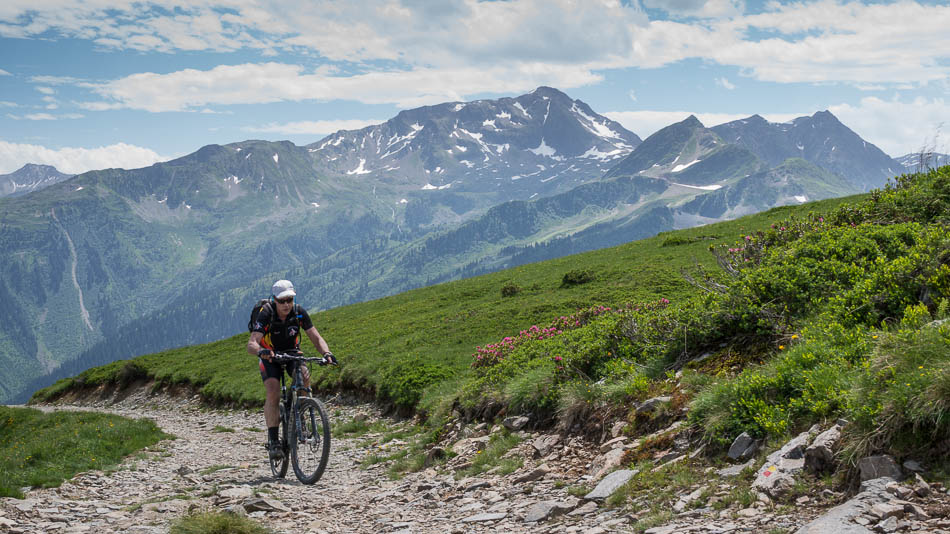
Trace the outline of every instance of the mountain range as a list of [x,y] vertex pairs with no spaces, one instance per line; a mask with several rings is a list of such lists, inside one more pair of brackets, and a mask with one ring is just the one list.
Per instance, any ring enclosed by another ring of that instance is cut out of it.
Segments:
[[389,295],[411,288],[650,236],[662,231],[708,223],[781,205],[866,191],[905,169],[824,111],[780,125],[755,116],[707,129],[695,116],[664,128],[644,140],[556,89],[545,87],[515,98],[448,103],[403,111],[385,123],[355,131],[340,131],[308,146],[262,141],[206,146],[187,156],[141,169],[90,171],[13,199],[0,199],[0,270],[0,400],[20,399],[38,387],[97,364],[170,347],[220,339],[243,329],[250,303],[267,294],[274,279],[290,278],[298,285],[300,302],[312,311]]

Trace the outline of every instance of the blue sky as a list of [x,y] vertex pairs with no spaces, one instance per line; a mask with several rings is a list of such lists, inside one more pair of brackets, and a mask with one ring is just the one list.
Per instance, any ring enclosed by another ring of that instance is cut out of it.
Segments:
[[950,41],[950,4],[936,1],[546,0],[381,0],[375,1],[269,0],[4,0],[0,6],[0,173],[10,173],[26,163],[47,163],[69,173],[109,167],[136,168],[189,153],[207,144],[254,139],[284,140],[306,145],[340,129],[354,129],[387,120],[403,109],[448,101],[517,96],[542,85],[557,87],[644,137],[693,113],[709,126],[757,113],[776,123],[828,109],[853,130],[894,157],[931,145],[950,153]]

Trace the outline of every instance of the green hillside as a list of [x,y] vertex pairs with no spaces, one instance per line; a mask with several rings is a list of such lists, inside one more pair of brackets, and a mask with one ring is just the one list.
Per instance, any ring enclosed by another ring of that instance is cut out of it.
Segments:
[[[521,266],[504,271],[418,289],[368,302],[344,306],[313,314],[314,323],[343,361],[341,369],[328,371],[321,377],[326,387],[357,388],[405,408],[413,407],[425,391],[433,392],[426,379],[401,385],[400,374],[438,377],[448,391],[468,378],[474,348],[593,305],[618,306],[631,302],[652,301],[663,298],[678,302],[698,291],[686,281],[680,272],[699,263],[712,270],[716,260],[706,251],[711,244],[732,243],[736,236],[796,214],[801,216],[814,209],[829,209],[846,200],[839,199],[801,206],[785,207],[739,220],[668,233],[616,247]],[[212,401],[257,405],[263,400],[255,359],[243,350],[248,336],[243,333],[217,342],[156,353],[91,369],[38,393],[37,399],[75,385],[120,380],[134,367],[133,376],[146,375],[167,383],[191,383]],[[592,281],[563,287],[563,279],[569,272],[590,272]],[[505,286],[520,288],[512,297],[501,296]],[[319,308],[304,300],[304,307]]]
[[[862,196],[778,209],[726,223],[668,233],[618,247],[547,261],[315,314],[315,322],[345,364],[318,372],[321,387],[364,391],[397,408],[421,411],[437,426],[452,410],[467,418],[493,419],[503,414],[528,414],[536,425],[559,424],[564,430],[597,431],[603,421],[626,417],[638,434],[660,428],[688,406],[688,421],[716,451],[744,431],[760,438],[780,439],[816,422],[842,417],[852,422],[845,429],[848,455],[883,451],[929,457],[950,430],[950,167],[925,174],[899,177],[884,189]],[[211,401],[260,405],[263,391],[252,359],[243,350],[245,333],[220,342],[154,354],[89,370],[34,395],[40,401],[78,387],[150,377],[164,383],[191,383]],[[670,396],[671,407],[643,417],[629,407],[660,393]]]

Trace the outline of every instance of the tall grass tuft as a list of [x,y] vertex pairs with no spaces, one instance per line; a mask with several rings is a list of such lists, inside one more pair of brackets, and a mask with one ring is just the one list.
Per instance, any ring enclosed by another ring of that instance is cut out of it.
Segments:
[[169,532],[171,534],[269,534],[273,532],[252,519],[224,512],[195,512],[182,517],[175,521],[171,526]]

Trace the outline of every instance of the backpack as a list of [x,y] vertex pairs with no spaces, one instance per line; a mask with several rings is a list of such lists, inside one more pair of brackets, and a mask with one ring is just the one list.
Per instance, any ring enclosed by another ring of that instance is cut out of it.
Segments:
[[248,324],[248,331],[250,332],[254,330],[254,325],[257,321],[257,317],[264,306],[270,304],[270,298],[258,300],[254,306],[251,311],[250,318]]

